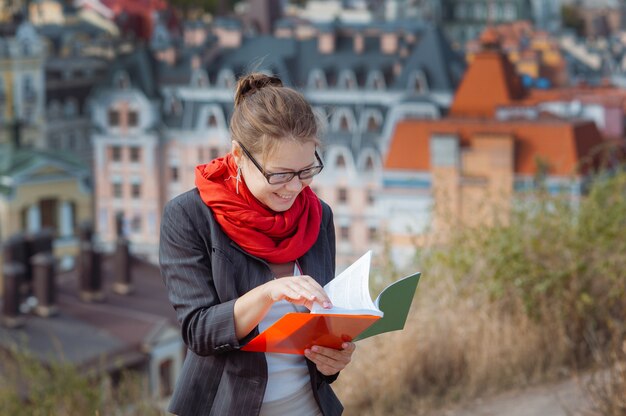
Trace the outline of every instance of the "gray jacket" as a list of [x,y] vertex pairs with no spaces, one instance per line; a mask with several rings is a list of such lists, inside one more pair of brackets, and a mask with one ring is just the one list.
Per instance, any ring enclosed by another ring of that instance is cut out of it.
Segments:
[[[169,298],[177,313],[184,341],[188,349],[181,373],[171,400],[169,410],[177,415],[257,415],[260,410],[267,381],[267,365],[264,353],[244,352],[238,349],[259,333],[257,328],[243,340],[239,341],[235,335],[234,304],[238,297],[271,279],[271,272],[266,262],[245,252],[222,231],[211,211],[201,199],[196,188],[177,197],[166,204],[162,220],[160,239],[160,259],[161,273],[168,291]],[[312,248],[298,260],[304,274],[310,275],[323,286],[335,276],[335,238],[332,212],[329,206],[322,202],[323,216],[319,236]],[[329,385],[337,376],[327,377],[318,372],[313,363],[307,360],[314,395],[325,416],[340,415],[344,409]]]

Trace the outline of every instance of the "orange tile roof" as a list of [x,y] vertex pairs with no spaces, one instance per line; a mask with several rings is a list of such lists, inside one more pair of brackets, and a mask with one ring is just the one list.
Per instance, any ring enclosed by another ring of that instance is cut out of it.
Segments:
[[525,97],[526,92],[511,63],[502,52],[492,50],[478,53],[467,70],[455,95],[450,111],[450,115],[459,116],[490,117],[494,115],[496,106],[508,104],[514,100],[519,100]]
[[550,174],[566,176],[575,173],[578,163],[591,154],[591,149],[604,142],[594,122],[586,121],[570,122],[559,120],[537,120],[501,121],[481,119],[455,118],[448,118],[440,120],[406,120],[398,123],[394,132],[385,162],[385,169],[430,171],[430,138],[433,133],[454,134],[459,137],[462,146],[471,146],[474,135],[489,134],[509,134],[515,139],[514,169],[516,174],[532,175],[536,173],[536,157],[547,160],[551,167]]

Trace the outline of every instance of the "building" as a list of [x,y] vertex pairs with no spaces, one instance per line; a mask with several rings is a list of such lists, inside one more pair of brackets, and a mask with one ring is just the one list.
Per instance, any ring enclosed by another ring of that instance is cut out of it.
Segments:
[[[389,203],[397,208],[387,228],[398,231],[392,235],[394,256],[399,263],[414,253],[416,241],[422,238],[444,239],[447,232],[461,224],[472,226],[506,222],[511,208],[523,191],[542,185],[549,193],[566,195],[574,201],[582,195],[587,175],[596,162],[596,149],[607,143],[593,121],[574,117],[566,119],[552,115],[538,114],[530,118],[520,111],[503,116],[502,107],[511,109],[533,98],[534,91],[524,87],[512,64],[500,49],[490,42],[490,36],[483,36],[483,50],[476,54],[457,91],[447,116],[439,120],[404,120],[399,122],[389,144],[385,160],[385,198],[390,199],[401,193],[407,195],[405,204]],[[402,227],[413,220],[413,228]],[[415,223],[416,217],[422,221]]]
[[[45,44],[32,25],[26,21],[18,26],[13,36],[0,38],[0,124],[5,126],[19,123],[22,133],[22,144],[39,147],[45,147],[43,142],[44,106],[45,98],[44,75],[44,66],[46,55]],[[0,129],[0,143],[8,143],[11,138],[9,129]]]
[[[535,30],[532,23],[525,21],[517,21],[515,22],[491,26],[489,33],[497,38],[492,40],[498,43],[509,59],[514,65],[518,74],[522,75],[522,80],[526,86],[540,88],[560,87],[567,85],[569,81],[568,72],[569,67],[564,55],[561,51],[559,39],[550,35],[548,32]],[[474,54],[482,50],[481,39],[475,39],[466,43],[465,50],[468,62],[472,61]]]
[[163,206],[162,187],[163,164],[160,145],[161,137],[159,93],[153,71],[156,66],[147,51],[143,49],[121,59],[111,71],[111,75],[102,88],[95,91],[92,98],[91,111],[93,126],[92,142],[94,154],[94,209],[98,239],[110,249],[117,236],[117,223],[122,219],[125,234],[132,240],[134,252],[154,255],[158,242],[159,218]]
[[[0,244],[4,244],[9,237],[15,234],[33,235],[44,230],[50,231],[53,236],[52,246],[54,255],[59,259],[62,267],[71,267],[74,263],[74,258],[78,252],[77,225],[84,221],[90,221],[92,217],[92,193],[89,168],[68,154],[38,149],[16,148],[10,144],[0,144]],[[0,267],[0,290],[2,286],[2,272]],[[0,266],[3,264],[0,256]]]
[[[381,212],[375,197],[382,186],[382,160],[381,145],[391,133],[396,121],[408,117],[438,118],[450,104],[453,92],[464,70],[464,62],[451,49],[438,29],[431,26],[392,24],[364,27],[344,25],[301,26],[292,20],[277,22],[276,36],[244,36],[242,25],[235,20],[219,19],[212,26],[186,25],[182,39],[177,39],[157,24],[150,51],[158,63],[151,72],[148,56],[140,59],[147,64],[135,65],[135,69],[118,72],[114,82],[93,97],[94,121],[99,131],[95,135],[97,233],[105,244],[113,242],[115,218],[121,210],[129,222],[130,240],[155,255],[161,208],[166,200],[194,186],[194,167],[230,150],[228,123],[233,107],[233,90],[237,75],[253,70],[276,74],[287,84],[301,90],[314,107],[326,127],[326,144],[323,151],[326,168],[314,183],[315,192],[334,207],[338,240],[338,263],[346,266],[369,248],[382,246]],[[136,111],[136,115],[124,115],[114,108]],[[141,162],[133,161],[133,155],[141,154]],[[153,124],[160,116],[162,124]],[[128,121],[135,127],[124,127]]]
[[493,24],[508,23],[519,20],[532,21],[533,15],[533,10],[531,6],[531,0],[481,0],[469,2],[465,0],[442,0],[441,5],[441,11],[442,21],[446,34],[460,47],[470,40],[477,38],[489,24]]
[[[147,382],[151,402],[165,409],[182,365],[186,350],[179,333],[175,312],[168,300],[157,266],[129,256],[127,242],[119,239],[114,256],[102,256],[89,241],[89,232],[82,228],[81,253],[77,269],[58,273],[48,252],[42,251],[32,258],[32,274],[27,276],[16,266],[23,239],[15,238],[4,249],[6,257],[14,257],[7,270],[10,283],[1,298],[2,310],[0,317],[0,349],[10,353],[14,347],[23,350],[44,365],[60,361],[72,365],[81,373],[89,373],[99,377],[108,376],[113,388],[123,373],[129,371]],[[28,282],[26,292],[13,284],[20,272],[19,281]]]

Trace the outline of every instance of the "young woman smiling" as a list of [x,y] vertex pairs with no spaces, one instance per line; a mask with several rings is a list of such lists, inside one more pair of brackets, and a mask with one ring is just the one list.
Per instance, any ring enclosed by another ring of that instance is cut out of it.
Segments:
[[315,346],[305,352],[305,356],[282,354],[243,352],[240,348],[287,312],[310,310],[314,302],[329,308],[330,302],[322,287],[335,276],[335,238],[332,211],[309,187],[314,177],[322,171],[323,163],[317,151],[319,140],[318,122],[309,104],[299,92],[285,87],[278,78],[255,72],[239,79],[235,95],[235,107],[230,124],[232,147],[228,155],[196,168],[196,188],[173,199],[164,208],[160,240],[160,265],[170,300],[177,313],[188,352],[168,410],[179,415],[340,415],[343,409],[329,385],[350,361],[355,345],[347,342],[338,350]]

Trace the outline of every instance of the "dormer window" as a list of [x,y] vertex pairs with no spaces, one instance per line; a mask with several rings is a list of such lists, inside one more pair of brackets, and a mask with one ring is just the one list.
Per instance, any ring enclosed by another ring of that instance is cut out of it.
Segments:
[[235,77],[233,71],[229,69],[224,69],[219,72],[217,80],[217,85],[220,87],[230,89],[234,87],[235,85]]
[[332,130],[336,131],[349,132],[353,131],[356,123],[353,114],[349,108],[338,108],[335,112],[332,123]]
[[367,131],[370,132],[377,132],[380,126],[378,122],[374,116],[369,116],[371,117],[368,117],[367,127]]
[[366,82],[368,88],[375,90],[383,90],[386,88],[385,81],[383,74],[380,71],[376,70],[369,73],[368,78]]
[[338,155],[336,159],[335,166],[338,168],[344,168],[346,167],[346,163],[345,158],[342,154]]
[[428,83],[425,75],[423,71],[418,70],[412,72],[409,78],[409,83],[408,88],[413,91],[417,93],[428,93],[429,89]]
[[326,76],[323,70],[319,69],[313,69],[309,75],[308,84],[309,88],[315,89],[317,90],[324,89],[328,87]]
[[358,85],[356,79],[354,72],[350,70],[343,70],[339,75],[338,87],[348,89],[356,89]]
[[191,85],[195,87],[197,87],[204,88],[209,86],[209,80],[207,75],[205,71],[203,70],[197,70],[193,72],[191,80]]
[[179,99],[175,96],[169,96],[165,102],[165,110],[168,114],[173,115],[179,115],[182,111],[182,105]]
[[123,71],[120,71],[115,74],[114,79],[114,86],[119,89],[125,90],[129,88],[130,88],[130,81],[129,77],[127,73]]
[[343,116],[340,118],[340,122],[339,127],[340,131],[348,131],[349,129],[349,124],[346,116]]

